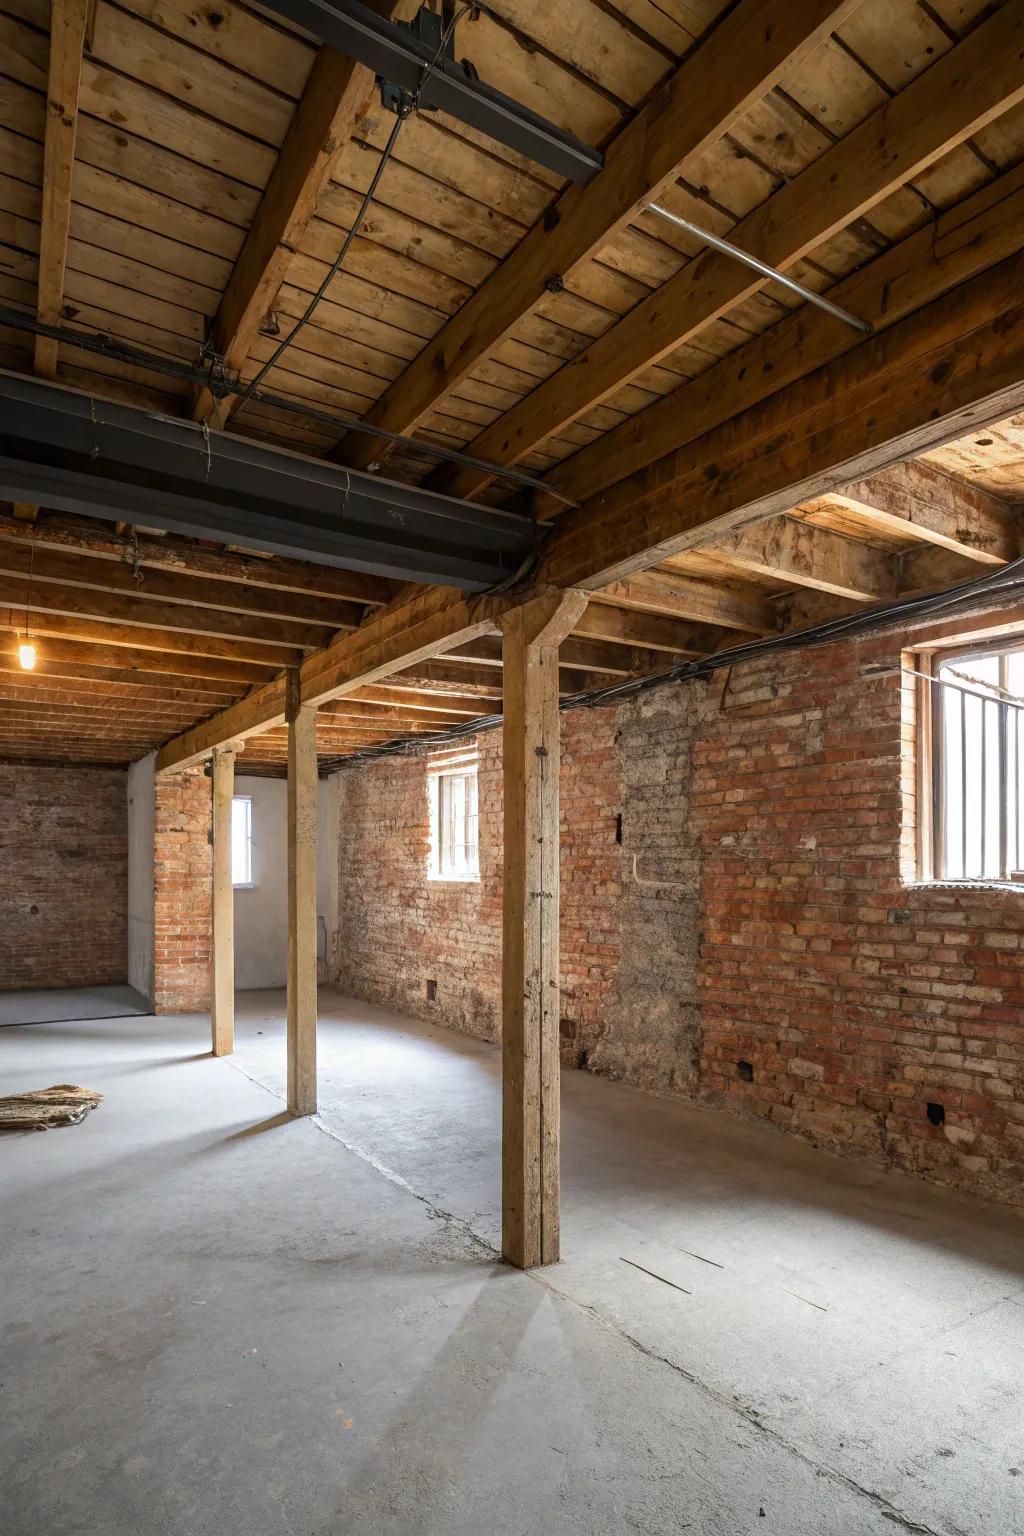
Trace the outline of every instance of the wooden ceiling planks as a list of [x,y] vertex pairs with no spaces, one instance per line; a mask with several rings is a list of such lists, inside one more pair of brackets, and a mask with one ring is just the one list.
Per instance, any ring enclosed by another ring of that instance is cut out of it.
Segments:
[[[343,271],[268,381],[277,394],[320,409],[384,420],[395,399],[424,401],[407,422],[425,442],[477,450],[499,444],[525,411],[541,426],[513,457],[578,499],[599,495],[631,516],[630,478],[860,342],[780,289],[741,283],[710,318],[628,370],[613,337],[709,266],[697,241],[630,203],[591,235],[560,283],[515,293],[530,230],[564,193],[558,178],[439,113],[408,121]],[[52,59],[48,0],[0,0],[0,302],[182,361],[194,361],[210,334],[250,380],[303,312],[346,236],[392,124],[374,95],[349,111],[353,133],[331,144],[328,81],[343,96],[344,76],[298,31],[240,3],[211,10],[186,0],[95,0],[81,59],[75,152],[65,165],[66,268],[55,280],[42,193]],[[1024,199],[1024,109],[1010,106],[915,161],[908,146],[930,88],[965,45],[981,56],[984,29],[1011,39],[1019,5],[866,0],[828,8],[834,25],[816,36],[811,15],[784,18],[812,39],[799,55],[767,66],[766,89],[743,96],[737,78],[713,80],[720,120],[677,158],[659,194],[667,206],[725,236],[738,229],[758,251],[811,169],[852,158],[865,121],[891,104],[908,170],[881,185],[867,173],[863,198],[801,247],[792,274],[886,327],[1012,254]],[[108,526],[44,511],[28,530],[0,517],[0,754],[42,747],[74,753],[133,754],[237,701],[392,598],[394,586],[356,575],[142,534],[130,552]],[[649,553],[617,587],[606,587],[563,649],[562,691],[594,686],[787,624],[791,593],[835,604],[874,599],[1010,559],[1019,546],[1012,505],[1024,491],[1024,432],[1014,420],[930,449],[927,466],[986,488],[999,499],[991,522],[896,510],[883,496],[810,501],[651,566]],[[769,0],[557,0],[542,8],[498,0],[459,22],[458,54],[475,60],[484,79],[589,141],[612,147],[694,48],[718,47],[773,12]],[[443,721],[501,694],[495,644],[476,642],[461,655],[422,662],[367,698],[394,735],[437,689]],[[176,414],[208,415],[212,402],[156,370],[97,357],[62,342],[55,352],[60,381]],[[378,448],[264,401],[241,401],[229,428],[315,456],[381,457]],[[432,373],[426,361],[490,302],[502,282],[515,300],[466,356]],[[26,592],[28,543],[36,541],[32,628],[40,638],[40,671],[18,678],[10,655]],[[607,382],[582,408],[564,409],[561,383],[604,346]],[[472,483],[405,448],[389,453],[389,473],[469,489]],[[378,718],[356,714],[321,731],[332,760]],[[32,340],[3,331],[0,361],[30,371]],[[500,483],[480,489],[481,500],[501,505],[508,493]],[[285,150],[290,138],[307,152],[298,173]],[[271,736],[266,761],[284,761]]]

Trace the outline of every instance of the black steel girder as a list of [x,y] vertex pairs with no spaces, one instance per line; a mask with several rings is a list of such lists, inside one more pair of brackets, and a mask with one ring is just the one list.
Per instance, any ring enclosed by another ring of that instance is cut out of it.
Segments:
[[232,433],[211,433],[199,425],[9,373],[0,373],[0,497],[113,519],[398,579],[483,590],[514,576],[535,550],[538,530],[533,518],[472,504],[258,443]]
[[262,0],[265,6],[320,38],[325,43],[371,68],[382,80],[418,96],[421,108],[439,109],[575,183],[585,186],[603,166],[603,154],[473,76],[460,63],[424,43],[409,27],[386,20],[358,0]]

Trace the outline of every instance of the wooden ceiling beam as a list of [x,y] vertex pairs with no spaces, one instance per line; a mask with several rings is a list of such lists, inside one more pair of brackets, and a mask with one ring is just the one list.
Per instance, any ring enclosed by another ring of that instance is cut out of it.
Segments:
[[196,580],[191,574],[139,567],[137,576],[132,564],[92,558],[84,554],[33,548],[0,539],[0,575],[28,577],[30,570],[34,581],[53,581],[86,589],[118,593],[144,601],[159,599],[187,606],[192,613],[207,607],[257,618],[285,619],[300,624],[317,624],[333,632],[357,627],[365,613],[362,605],[333,599],[255,587],[247,583],[211,579]]
[[[511,605],[506,597],[468,598],[445,587],[420,593],[370,619],[360,628],[307,659],[299,669],[299,691],[303,706],[316,706],[351,692],[494,631],[498,617]],[[259,689],[209,722],[166,744],[157,758],[157,772],[163,772],[201,760],[216,746],[264,732],[285,722],[285,681],[283,677]]]
[[[627,650],[620,645],[571,636],[560,644],[558,659],[559,668],[564,670],[583,669],[607,674],[609,678],[648,670],[661,660],[657,653],[636,647]],[[502,646],[499,638],[483,637],[448,653],[448,660],[460,665],[464,662],[479,668],[491,667],[500,679],[503,662]]]
[[[585,501],[612,486],[621,508],[640,498],[648,466],[696,443],[709,432],[807,374],[857,349],[863,336],[829,316],[806,306],[728,355],[706,371],[625,420],[550,472],[547,478],[553,489],[573,500]],[[1008,171],[829,290],[829,298],[871,323],[879,334],[1020,250],[1024,242],[1024,163]],[[544,516],[560,517],[566,504],[545,496]]]
[[[331,627],[270,618],[255,618],[246,614],[159,600],[33,578],[31,589],[31,614],[54,614],[156,628],[169,633],[182,631],[198,636],[218,636],[247,641],[254,647],[266,645],[294,648],[313,648],[325,645],[335,633]],[[0,575],[0,603],[25,609],[29,592],[27,578]]]
[[[748,215],[731,231],[730,240],[775,268],[785,269],[855,220],[988,123],[1024,100],[1024,0],[1011,1]],[[767,281],[729,256],[709,250],[633,308],[628,314],[470,442],[469,453],[502,466],[515,462],[764,287]],[[431,476],[431,487],[459,496],[470,496],[491,482],[492,477],[479,470],[445,467]]]
[[650,467],[643,477],[645,493],[625,517],[617,495],[605,494],[561,518],[541,557],[540,578],[557,585],[608,586],[669,557],[826,494],[862,476],[955,439],[984,424],[1002,419],[1024,407],[1024,258],[1015,255],[836,361],[705,435],[686,456],[685,468],[674,455]]
[[414,684],[402,686],[404,674],[398,673],[390,680],[391,686],[357,690],[348,696],[350,701],[385,706],[395,706],[401,710],[421,712],[429,716],[439,713],[471,718],[487,714],[501,714],[501,705],[485,697],[474,697],[465,691],[457,692],[454,688],[450,691],[427,692],[417,689]]
[[[61,322],[71,205],[71,188],[74,163],[84,43],[91,5],[89,0],[52,0],[51,11],[37,290],[37,317],[44,324],[55,325]],[[50,379],[56,376],[58,357],[57,342],[39,335],[35,340],[35,372]]]
[[[741,0],[606,148],[604,167],[586,189],[567,189],[500,267],[468,299],[365,416],[369,424],[408,434],[482,363],[551,288],[571,283],[579,268],[615,238],[645,206],[671,184],[690,157],[699,157],[775,86],[785,70],[826,37],[855,6],[835,0]],[[342,451],[345,461],[363,469],[386,456],[387,447],[381,438],[346,438]]]
[[772,603],[760,597],[733,591],[672,570],[646,570],[642,574],[609,585],[596,595],[598,599],[642,612],[707,623],[752,634],[773,633],[777,627],[777,617]]
[[[374,72],[354,59],[321,46],[259,206],[214,318],[211,336],[213,348],[233,373],[242,371],[261,326],[297,252],[337,164],[375,90]],[[198,393],[193,418],[219,428],[225,424],[237,397],[216,400],[205,388]],[[411,16],[418,7],[414,0],[368,0],[372,7],[385,17]]]
[[320,714],[330,723],[368,724],[402,728],[435,730],[450,724],[456,724],[468,717],[449,711],[432,715],[414,711],[406,711],[396,707],[365,704],[347,698],[343,700],[328,703],[321,707]]
[[67,675],[62,670],[55,673],[39,660],[30,674],[19,668],[17,659],[0,654],[0,687],[13,687],[20,691],[31,688],[41,697],[59,693],[65,693],[83,698],[168,703],[190,707],[194,714],[212,712],[233,702],[240,695],[228,692],[206,693],[187,688],[149,686],[135,682],[118,682],[99,677],[85,678]]
[[976,580],[991,571],[991,567],[986,567],[963,555],[932,544],[923,543],[910,550],[905,551],[897,557],[900,595],[915,595],[928,592],[943,591],[966,582]]
[[[270,680],[277,669],[274,665],[230,661],[207,657],[193,657],[167,652],[141,650],[64,637],[73,631],[73,622],[51,618],[47,624],[46,643],[38,647],[37,669],[53,666],[56,672],[67,669],[67,675],[104,676],[113,681],[132,680],[137,673],[147,682],[165,682],[197,688],[205,692],[227,687],[237,690]],[[16,627],[8,621],[11,615],[0,610],[0,630],[11,631]],[[16,648],[12,643],[9,654],[16,657]],[[34,626],[33,635],[41,633]]]
[[938,545],[983,565],[999,565],[1017,557],[1020,550],[1020,533],[1016,515],[1004,501],[979,486],[954,478],[929,463],[908,461],[845,485],[820,499],[827,505],[850,510],[872,527]]
[[[381,606],[392,599],[399,586],[393,581],[331,566],[231,549],[219,550],[203,548],[193,542],[138,532],[134,535],[116,533],[114,527],[94,520],[45,510],[31,529],[16,521],[16,515],[0,511],[0,537],[46,549],[76,551],[102,560],[133,565],[136,560],[144,571],[152,569],[251,587],[259,590],[333,599],[362,606]],[[203,601],[198,592],[192,600]]]
[[[211,662],[244,663],[246,672],[256,671],[261,679],[285,666],[300,664],[304,653],[301,649],[165,629],[149,628],[140,624],[124,624],[36,610],[33,605],[30,626],[32,635],[68,639],[87,647],[95,645],[109,656],[111,647],[123,647],[133,651],[157,653],[155,670],[168,670],[170,660],[176,669],[184,657],[196,664],[183,669],[203,676],[223,676],[222,669],[210,667]],[[25,628],[25,604],[21,599],[16,607],[0,607],[0,630],[23,632]],[[132,664],[147,665],[141,658]]]
[[898,577],[896,557],[861,541],[812,524],[783,516],[766,520],[702,547],[738,569],[864,602],[880,601],[896,596]]
[[700,655],[710,653],[724,645],[735,643],[736,637],[732,630],[710,624],[691,623],[640,609],[627,609],[596,600],[591,602],[573,630],[574,636],[601,640],[616,644],[679,655]]

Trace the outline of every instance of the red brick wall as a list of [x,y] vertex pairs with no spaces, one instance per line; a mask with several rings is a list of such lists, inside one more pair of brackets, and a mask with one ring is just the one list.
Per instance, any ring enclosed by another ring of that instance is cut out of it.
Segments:
[[[618,708],[564,714],[562,765],[562,953],[564,1058],[604,1074],[763,1120],[824,1147],[1019,1204],[1024,1170],[1024,891],[913,884],[913,728],[899,670],[899,636],[751,662],[704,683],[653,690]],[[343,775],[339,983],[349,991],[493,1039],[500,1029],[500,733],[481,736],[481,886],[436,886],[426,880],[426,796],[423,758],[388,760]],[[929,1123],[927,1104],[943,1106],[944,1124]],[[427,977],[438,982],[437,1002],[424,998]]]
[[176,775],[157,778],[155,782],[154,911],[154,1012],[161,1013],[206,1011],[210,1005],[211,916],[212,895],[212,848],[210,837],[212,822],[211,780],[199,768]]
[[[718,697],[709,694],[694,758],[691,811],[703,846],[703,928],[699,972],[702,1097],[750,1112],[835,1150],[850,1151],[945,1182],[1021,1203],[1024,1142],[1024,978],[1024,891],[907,884],[907,851],[915,810],[900,743],[911,732],[910,692],[902,699],[897,646],[891,639],[829,648],[745,666]],[[945,1125],[929,1124],[927,1102],[943,1105]],[[753,1082],[739,1077],[739,1060],[753,1067]]]
[[127,979],[127,804],[126,773],[118,769],[0,764],[0,989],[123,984]]
[[[491,1040],[500,1034],[502,865],[501,731],[493,730],[479,737],[480,883],[437,882],[427,879],[428,805],[423,756],[390,758],[342,775],[340,822],[338,984],[349,992]],[[619,787],[613,759],[614,712],[591,711],[565,717],[563,724],[562,835],[562,911],[563,1039],[572,1060],[591,1050],[600,1032],[604,1001],[612,986],[619,947],[616,905],[620,851],[614,839]],[[427,1001],[426,981],[436,981],[436,999]]]

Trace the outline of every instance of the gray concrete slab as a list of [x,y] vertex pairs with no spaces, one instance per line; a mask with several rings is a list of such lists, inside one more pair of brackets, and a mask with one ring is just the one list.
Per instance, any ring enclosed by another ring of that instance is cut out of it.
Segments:
[[210,1059],[206,1019],[119,1020],[7,1031],[0,1045],[4,1081],[16,1087],[73,1079],[105,1092],[105,1103],[78,1128],[2,1139],[4,1209],[0,1250],[0,1463],[5,1531],[204,1536],[206,1532],[365,1533],[517,1533],[865,1533],[904,1531],[1010,1536],[1023,1529],[1020,1365],[1024,1333],[1022,1225],[1011,1213],[820,1155],[796,1142],[574,1073],[564,1074],[564,1264],[524,1277],[495,1262],[499,1204],[497,1052],[490,1047],[325,993],[320,1011],[321,1116],[291,1123],[282,1112],[284,1048],[281,994],[240,996],[236,1057]]
[[132,987],[125,985],[107,985],[98,987],[78,988],[27,989],[0,992],[0,1027],[31,1024],[143,1015],[150,1011],[148,1001]]

